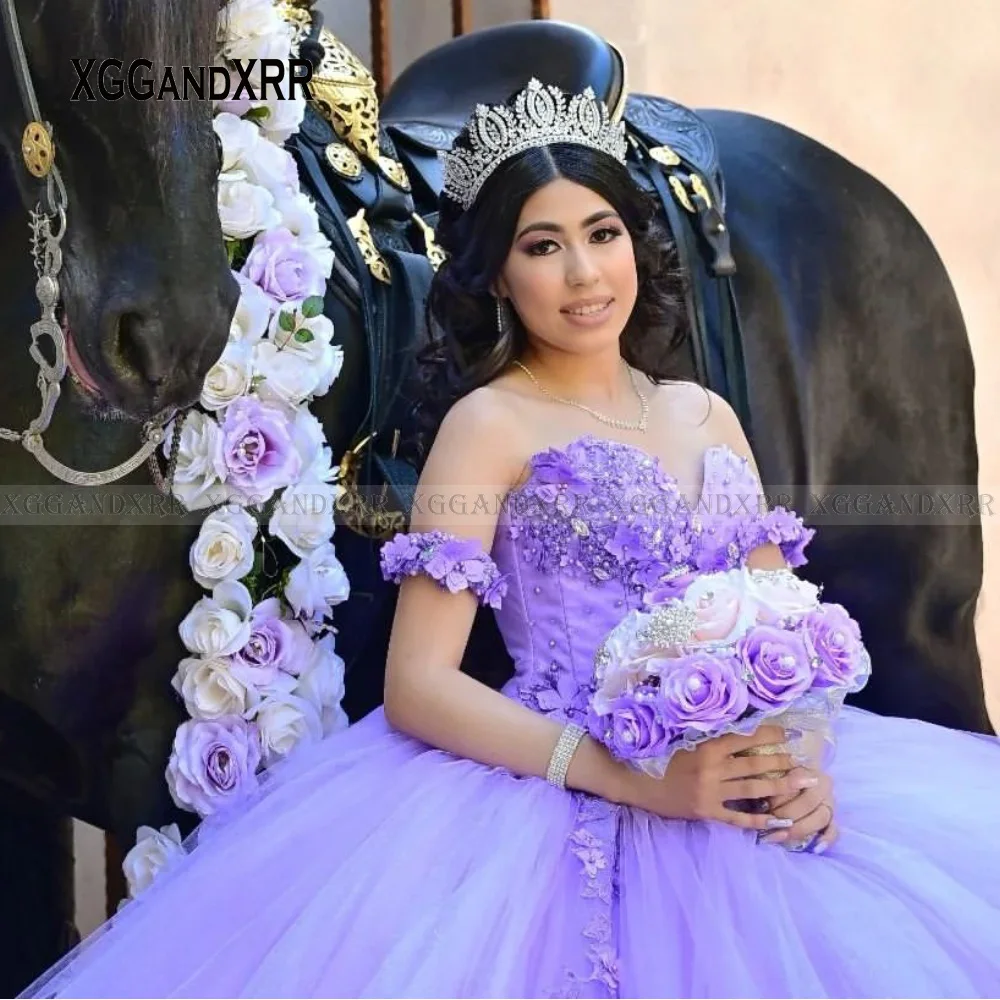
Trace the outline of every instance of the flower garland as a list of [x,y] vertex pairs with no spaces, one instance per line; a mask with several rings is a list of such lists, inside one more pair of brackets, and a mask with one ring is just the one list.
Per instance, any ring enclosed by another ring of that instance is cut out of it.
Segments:
[[[189,412],[180,433],[172,492],[190,510],[211,508],[188,555],[192,577],[206,592],[178,626],[187,653],[171,682],[190,717],[177,730],[165,775],[175,805],[204,818],[228,808],[257,790],[262,772],[303,743],[317,741],[349,724],[341,706],[344,693],[344,663],[336,652],[328,614],[349,595],[349,584],[333,545],[335,503],[341,491],[320,421],[308,410],[311,401],[326,394],[342,368],[342,351],[332,343],[333,323],[321,312],[334,258],[310,198],[300,191],[296,163],[283,143],[299,129],[305,113],[305,99],[217,101],[213,125],[223,150],[217,205],[229,259],[241,292],[225,352],[206,377],[199,407]],[[230,0],[219,13],[219,60],[290,59],[294,32],[273,0]],[[156,874],[184,852],[176,823],[158,830],[142,826],[123,866],[131,897],[146,889]],[[167,429],[165,455],[173,439],[173,427]]]

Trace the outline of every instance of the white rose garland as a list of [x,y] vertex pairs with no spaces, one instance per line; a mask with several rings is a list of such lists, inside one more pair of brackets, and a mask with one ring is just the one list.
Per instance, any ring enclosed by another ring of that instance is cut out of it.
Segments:
[[[295,160],[282,146],[303,122],[305,102],[300,95],[293,100],[219,101],[213,124],[222,146],[218,207],[223,235],[241,292],[225,352],[207,376],[198,408],[188,413],[179,437],[173,492],[189,510],[211,509],[188,555],[192,577],[206,592],[180,623],[179,635],[189,655],[180,661],[172,684],[191,718],[179,727],[165,774],[175,804],[204,818],[255,792],[261,772],[305,742],[314,742],[346,727],[343,660],[336,654],[329,613],[349,595],[349,583],[334,546],[334,505],[340,492],[322,425],[309,410],[311,401],[326,394],[342,369],[343,353],[333,342],[333,323],[322,314],[325,286],[333,267],[333,253],[309,197],[300,190]],[[232,59],[291,58],[292,31],[271,0],[232,0],[220,11],[219,64]],[[145,890],[183,849],[176,826],[158,831],[143,826],[123,866],[131,897]],[[289,565],[279,576],[272,571],[279,559]],[[168,454],[174,430],[169,427],[164,450]]]

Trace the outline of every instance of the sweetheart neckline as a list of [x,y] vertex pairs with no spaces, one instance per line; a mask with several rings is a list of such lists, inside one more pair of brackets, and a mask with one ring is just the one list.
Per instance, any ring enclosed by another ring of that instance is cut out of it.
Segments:
[[[537,460],[546,455],[553,453],[568,457],[569,450],[575,446],[588,442],[601,445],[622,448],[651,461],[658,473],[668,482],[679,489],[678,477],[668,471],[660,457],[639,445],[590,433],[583,433],[569,440],[564,445],[552,445],[536,450],[527,457],[525,464],[530,470],[528,476],[509,491],[514,495],[531,485]],[[702,481],[695,503],[703,501],[705,489],[708,484],[708,469],[707,464],[710,456],[717,451],[727,452],[739,460],[744,459],[727,442],[707,446],[701,454]]]

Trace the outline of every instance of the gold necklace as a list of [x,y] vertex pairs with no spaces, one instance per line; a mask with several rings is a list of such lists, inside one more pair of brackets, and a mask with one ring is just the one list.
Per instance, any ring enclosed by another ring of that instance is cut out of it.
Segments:
[[537,389],[555,401],[581,409],[600,421],[617,429],[626,430],[635,430],[645,433],[647,429],[648,403],[644,394],[640,391],[631,368],[626,367],[633,390],[640,401],[641,411],[641,418],[637,421],[627,421],[607,416],[580,402],[558,396],[541,385],[531,370],[516,358],[513,363],[523,370],[531,380]]

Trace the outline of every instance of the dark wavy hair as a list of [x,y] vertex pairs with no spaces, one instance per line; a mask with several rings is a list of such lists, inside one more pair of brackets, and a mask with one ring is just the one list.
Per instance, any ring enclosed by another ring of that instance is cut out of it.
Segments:
[[[429,340],[416,361],[416,387],[410,395],[414,408],[413,458],[419,463],[425,456],[442,418],[458,398],[494,379],[522,354],[528,337],[514,310],[507,309],[505,336],[500,335],[496,320],[496,299],[490,290],[508,257],[523,204],[531,195],[555,179],[563,178],[594,190],[617,211],[632,239],[638,279],[637,300],[621,337],[621,356],[653,383],[662,383],[679,379],[676,355],[688,337],[684,278],[678,265],[676,248],[660,218],[654,199],[635,183],[626,168],[609,155],[574,144],[555,144],[526,150],[501,164],[484,184],[474,204],[467,211],[443,194],[435,238],[449,256],[433,277],[427,303]],[[467,143],[464,130],[455,144]]]

